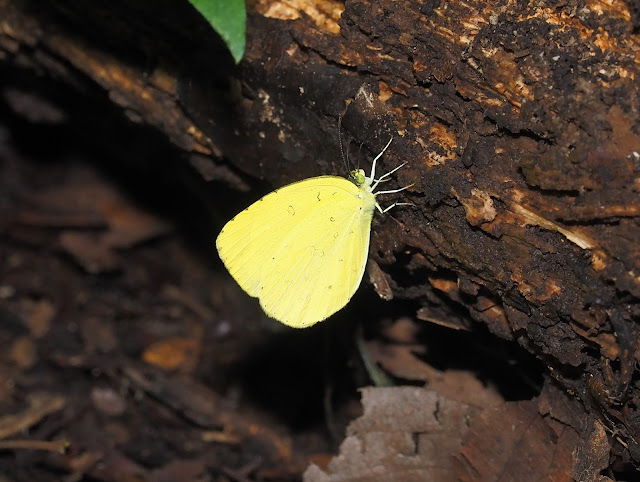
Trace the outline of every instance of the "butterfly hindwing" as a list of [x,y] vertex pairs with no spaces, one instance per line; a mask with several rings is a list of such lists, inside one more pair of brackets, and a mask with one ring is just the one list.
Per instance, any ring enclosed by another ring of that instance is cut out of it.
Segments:
[[353,295],[361,281],[368,253],[371,221],[375,204],[375,195],[340,177],[322,176],[290,184],[267,195],[239,214],[225,226],[216,242],[221,258],[236,281],[250,295],[259,298],[262,307],[268,315],[290,326],[302,328],[323,320],[343,307]]

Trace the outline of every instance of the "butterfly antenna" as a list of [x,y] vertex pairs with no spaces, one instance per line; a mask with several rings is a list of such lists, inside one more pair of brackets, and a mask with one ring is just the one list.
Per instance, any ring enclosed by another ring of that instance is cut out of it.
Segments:
[[341,135],[341,127],[342,115],[341,113],[338,119],[338,129],[339,145],[342,159],[344,164],[345,164],[346,170],[348,172],[350,172],[348,159],[345,157],[345,153],[344,153]]

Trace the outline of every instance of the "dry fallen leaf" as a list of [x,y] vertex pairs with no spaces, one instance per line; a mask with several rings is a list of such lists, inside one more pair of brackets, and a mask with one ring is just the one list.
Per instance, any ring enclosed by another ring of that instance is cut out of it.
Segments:
[[445,370],[439,370],[420,359],[417,355],[423,354],[425,349],[423,345],[415,344],[396,344],[386,343],[379,340],[373,340],[367,343],[367,348],[370,358],[387,372],[400,379],[423,382],[432,390],[443,396],[480,408],[488,408],[503,403],[503,398],[494,387],[484,385],[473,372],[453,369]]
[[450,455],[459,451],[462,437],[468,428],[467,423],[478,410],[468,405],[439,396],[435,391],[417,387],[391,387],[373,388],[362,389],[362,401],[364,408],[364,415],[350,424],[347,430],[348,435],[340,447],[340,454],[332,459],[324,471],[316,465],[309,466],[304,475],[305,482],[357,481],[370,480],[400,480],[404,482],[433,480],[437,481],[452,480],[454,475],[454,460]]
[[456,480],[472,482],[483,481],[505,481],[516,480],[522,482],[548,480],[556,482],[572,482],[570,461],[575,439],[567,432],[559,436],[538,411],[536,401],[508,402],[484,411],[471,422],[469,431],[465,435],[463,446],[456,465]]
[[198,340],[192,338],[172,337],[167,339],[156,342],[146,348],[143,354],[143,360],[147,363],[155,366],[164,370],[173,371],[190,372],[197,364],[200,353],[200,345]]
[[100,236],[94,233],[87,233],[71,231],[62,231],[59,236],[59,242],[62,248],[80,265],[89,273],[96,274],[115,271],[121,268],[120,257],[108,246],[102,243]]
[[[340,454],[332,459],[324,470],[316,465],[309,466],[304,475],[305,482],[344,482],[378,480],[423,481],[536,481],[547,480],[557,482],[571,482],[572,452],[579,438],[575,430],[539,413],[537,401],[505,402],[482,408],[443,396],[434,391],[416,387],[363,388],[362,392],[364,415],[348,426],[347,435],[340,448]],[[598,479],[583,479],[587,482],[605,482]]]

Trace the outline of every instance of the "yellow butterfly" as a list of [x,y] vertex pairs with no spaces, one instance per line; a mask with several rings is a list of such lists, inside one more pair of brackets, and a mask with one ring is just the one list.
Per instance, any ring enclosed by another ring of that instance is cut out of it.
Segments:
[[230,273],[243,290],[251,296],[259,298],[260,304],[267,315],[291,327],[305,328],[327,318],[345,306],[361,283],[368,255],[371,224],[375,207],[382,213],[401,203],[396,203],[383,210],[375,199],[377,195],[399,192],[411,186],[393,190],[374,192],[379,183],[384,181],[404,164],[375,180],[376,163],[390,145],[391,139],[374,160],[369,178],[362,169],[352,170],[348,179],[336,176],[320,176],[293,183],[271,192],[241,212],[225,225],[215,241],[221,259]]

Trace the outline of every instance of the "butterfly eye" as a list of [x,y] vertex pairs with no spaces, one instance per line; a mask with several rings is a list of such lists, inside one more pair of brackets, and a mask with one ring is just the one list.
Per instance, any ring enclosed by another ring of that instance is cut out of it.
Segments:
[[364,171],[365,170],[359,169],[357,170],[352,170],[350,173],[350,177],[353,182],[358,186],[364,185],[366,178]]

